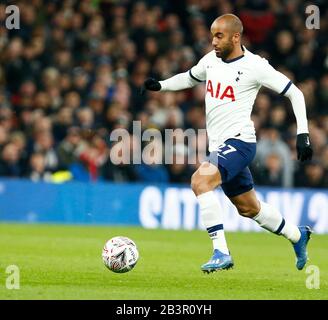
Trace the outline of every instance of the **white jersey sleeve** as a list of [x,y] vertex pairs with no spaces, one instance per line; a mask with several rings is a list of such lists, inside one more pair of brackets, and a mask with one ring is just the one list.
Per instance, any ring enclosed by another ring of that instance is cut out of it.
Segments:
[[172,77],[165,80],[159,82],[161,85],[161,91],[177,91],[185,89],[190,88],[206,80],[206,70],[204,64],[204,56],[198,63],[198,64],[193,67],[188,71],[183,73],[180,73]]
[[291,102],[294,114],[296,119],[297,125],[297,134],[305,133],[309,133],[308,126],[306,110],[304,95],[299,88],[297,88],[293,83],[284,96],[288,97]]
[[257,68],[256,69],[256,78],[258,83],[263,86],[273,90],[274,91],[280,94],[284,95],[287,91],[291,85],[292,83],[288,77],[287,77],[283,74],[272,67],[265,58],[261,58],[258,64],[256,64]]
[[308,133],[308,126],[307,121],[306,108],[303,94],[292,82],[290,79],[280,72],[275,69],[270,65],[266,59],[261,58],[261,63],[258,64],[257,73],[257,80],[259,84],[271,89],[280,94],[288,97],[291,102],[294,114],[295,114],[297,125],[297,134],[304,133]]
[[190,70],[189,72],[180,73],[172,77],[165,80],[159,82],[161,86],[161,91],[177,91],[193,87],[194,86],[199,83],[199,82],[192,78],[190,74]]
[[205,63],[204,59],[205,60],[207,56],[206,54],[202,59],[200,59],[198,63],[188,71],[190,75],[195,81],[202,82],[206,80],[206,70]]

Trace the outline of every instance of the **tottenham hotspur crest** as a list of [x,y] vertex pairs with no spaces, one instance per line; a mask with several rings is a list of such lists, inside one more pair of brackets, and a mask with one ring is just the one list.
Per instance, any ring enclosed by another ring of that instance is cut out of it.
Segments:
[[244,73],[240,71],[238,71],[238,75],[236,79],[235,80],[237,83],[240,79],[240,76]]

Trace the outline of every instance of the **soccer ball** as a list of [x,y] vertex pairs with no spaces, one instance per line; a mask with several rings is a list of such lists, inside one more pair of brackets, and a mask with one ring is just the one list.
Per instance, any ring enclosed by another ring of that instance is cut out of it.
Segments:
[[102,258],[105,265],[108,269],[116,273],[124,273],[129,271],[133,269],[137,262],[139,258],[139,253],[136,244],[130,239],[126,237],[121,236],[117,236],[112,238],[106,242],[104,247],[102,251]]

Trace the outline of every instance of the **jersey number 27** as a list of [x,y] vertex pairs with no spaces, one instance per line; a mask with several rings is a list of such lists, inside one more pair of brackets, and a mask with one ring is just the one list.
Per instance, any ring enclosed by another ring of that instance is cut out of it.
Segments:
[[227,145],[225,143],[221,144],[218,148],[217,153],[218,155],[223,154],[221,155],[226,155],[232,152],[237,151],[234,147],[230,145]]

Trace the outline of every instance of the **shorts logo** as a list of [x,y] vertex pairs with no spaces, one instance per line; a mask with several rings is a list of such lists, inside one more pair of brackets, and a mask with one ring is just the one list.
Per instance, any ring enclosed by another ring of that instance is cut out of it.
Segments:
[[219,154],[221,153],[217,153],[217,157],[218,156],[226,160],[227,160],[227,158],[221,155]]

